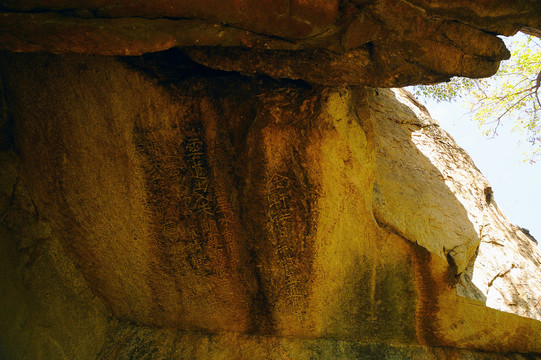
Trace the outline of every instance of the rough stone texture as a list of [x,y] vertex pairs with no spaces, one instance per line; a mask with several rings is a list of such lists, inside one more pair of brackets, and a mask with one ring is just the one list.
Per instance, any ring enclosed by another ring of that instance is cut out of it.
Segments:
[[32,199],[22,179],[18,176],[16,168],[18,161],[13,152],[0,152],[0,197],[2,201],[0,209],[0,294],[0,358],[8,360],[15,359],[95,359],[105,341],[109,323],[108,313],[101,301],[92,294],[78,270],[66,256],[57,237],[52,234],[49,224],[39,217]]
[[[26,56],[11,66],[5,82],[13,91],[8,101],[14,117],[16,144],[21,153],[22,171],[66,247],[92,287],[118,316],[149,325],[216,331],[259,332],[286,335],[322,335],[351,336],[369,325],[357,319],[374,316],[376,297],[358,296],[376,285],[360,281],[378,268],[369,250],[380,232],[372,217],[370,207],[373,172],[373,141],[367,138],[359,120],[336,123],[336,117],[357,119],[356,110],[363,96],[337,92],[316,91],[301,85],[264,85],[254,88],[242,78],[226,76],[222,84],[231,84],[227,92],[204,81],[159,87],[138,72],[130,71],[113,59],[40,57]],[[404,314],[381,329],[388,337],[414,339],[414,300],[398,303],[399,293],[411,291],[404,285],[397,287],[392,276],[381,276],[382,290],[396,288],[393,296],[378,295],[382,313]],[[363,311],[356,318],[341,310],[346,305]],[[37,87],[17,86],[28,82],[47,84],[47,92]],[[410,272],[403,272],[398,278],[406,285],[412,281]],[[408,258],[397,257],[396,268],[407,267]],[[360,237],[355,243],[348,240],[351,236]],[[354,201],[335,201],[345,196]],[[29,100],[36,106],[25,106]]]
[[[110,333],[110,337],[99,358],[101,360],[154,359],[199,359],[203,360],[228,359],[238,359],[242,360],[261,359],[281,360],[285,359],[306,360],[316,359],[359,360],[396,360],[413,359],[433,360],[450,359],[479,360],[532,360],[541,358],[541,356],[513,353],[501,354],[454,348],[394,344],[373,342],[369,343],[351,340],[282,338],[270,336],[254,336],[238,334],[210,334],[165,330],[156,331],[145,327],[138,327],[122,324]],[[177,344],[183,344],[182,348]]]
[[[468,186],[466,193],[456,192],[457,186],[451,187],[445,181],[449,178],[456,179],[455,185],[461,185],[463,180],[471,181],[478,174],[471,161],[457,161],[457,156],[463,155],[458,147],[450,149],[449,137],[430,118],[425,109],[409,99],[405,92],[396,92],[399,101],[390,102],[387,98],[395,96],[392,90],[378,90],[371,108],[377,123],[376,129],[378,146],[377,179],[374,187],[375,213],[379,222],[386,225],[402,236],[445,258],[449,256],[459,272],[464,271],[475,252],[479,243],[479,232],[480,222],[476,200],[488,183],[483,186]],[[439,169],[435,164],[440,164],[450,169]]]
[[[295,81],[243,76],[211,70],[190,62],[180,51],[173,51],[137,58],[32,54],[1,54],[0,65],[5,117],[13,134],[18,168],[6,172],[6,194],[23,193],[28,186],[28,197],[2,196],[3,223],[14,232],[5,242],[44,243],[43,261],[29,274],[36,287],[25,290],[16,265],[6,260],[6,298],[44,299],[28,306],[35,314],[26,326],[33,336],[25,358],[46,358],[131,359],[185,358],[190,359],[267,358],[408,358],[434,359],[443,357],[520,359],[519,351],[534,359],[541,350],[541,322],[488,308],[471,292],[483,270],[491,277],[488,296],[516,285],[516,308],[494,301],[501,308],[536,317],[538,289],[513,281],[531,282],[539,270],[539,250],[531,246],[529,258],[519,251],[510,257],[518,265],[507,273],[489,273],[502,263],[498,255],[484,250],[485,233],[491,225],[492,240],[502,231],[509,237],[516,230],[502,217],[488,218],[498,210],[488,198],[485,181],[451,140],[405,93],[356,87],[324,88]],[[25,357],[17,343],[29,344],[26,332],[18,329],[14,300],[2,310],[1,349],[16,359]],[[41,333],[41,316],[52,322],[51,333]],[[481,258],[492,259],[487,271],[476,265]],[[518,249],[520,238],[508,238],[509,250]],[[25,209],[33,220],[13,214]],[[411,221],[396,212],[402,208]],[[421,192],[420,199],[409,187]]]
[[[377,176],[374,188],[375,210],[377,221],[410,240],[443,257],[450,257],[462,275],[457,287],[460,294],[483,301],[489,307],[541,320],[541,279],[539,275],[541,260],[539,249],[535,240],[520,228],[510,223],[497,206],[490,185],[475,166],[471,159],[439,125],[407,91],[379,89],[371,105],[373,117],[377,122],[376,129],[378,146],[377,159]],[[397,101],[389,101],[388,97],[396,97]]]
[[541,257],[539,253],[539,247],[532,237],[522,228],[510,224],[500,209],[495,206],[489,209],[486,222],[481,234],[481,241],[476,258],[470,270],[465,275],[472,279],[472,283],[477,287],[486,298],[486,305],[493,308],[541,320],[541,280],[539,276],[539,267],[541,263]]
[[75,1],[25,1],[14,1],[8,0],[2,2],[2,6],[5,10],[28,12],[46,9],[59,12],[68,9],[68,16],[83,17],[119,18],[123,17],[172,18],[198,19],[225,24],[237,28],[248,29],[252,32],[291,40],[316,36],[328,30],[338,18],[339,0],[309,1],[295,0],[291,1],[281,0],[265,0],[256,2],[247,0],[237,1],[227,0],[223,1],[209,0],[194,2],[189,0],[173,1],[169,0],[157,2],[153,1],[142,1],[136,2],[124,0],[114,2],[89,0]]
[[57,1],[53,0],[19,1],[4,0],[0,5],[0,49],[22,52],[78,53],[116,55],[136,55],[179,47],[194,47],[185,50],[193,59],[213,68],[238,71],[247,74],[266,74],[276,78],[302,79],[314,83],[329,85],[357,84],[378,87],[387,87],[443,81],[453,76],[486,77],[496,72],[500,61],[510,55],[496,34],[511,35],[523,27],[532,29],[541,28],[541,5],[537,0],[448,1],[400,0],[344,1],[333,0],[301,1],[270,0],[260,1],[215,0],[195,1],[111,1],[103,0]]

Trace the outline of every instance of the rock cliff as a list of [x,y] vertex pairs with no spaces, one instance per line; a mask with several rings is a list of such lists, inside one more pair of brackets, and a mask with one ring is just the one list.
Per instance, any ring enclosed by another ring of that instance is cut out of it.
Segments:
[[34,0],[1,2],[0,52],[0,236],[1,242],[0,359],[444,359],[520,359],[541,357],[541,252],[532,238],[508,221],[496,204],[490,186],[469,157],[408,92],[387,87],[446,79],[454,75],[489,76],[508,53],[495,34],[510,34],[525,26],[540,29],[539,5],[536,1],[500,2],[387,1],[239,2],[130,2]]

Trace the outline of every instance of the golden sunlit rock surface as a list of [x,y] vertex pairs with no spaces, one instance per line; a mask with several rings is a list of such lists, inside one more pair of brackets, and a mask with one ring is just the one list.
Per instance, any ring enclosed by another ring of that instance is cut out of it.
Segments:
[[539,249],[498,211],[487,183],[469,158],[407,92],[357,86],[323,87],[304,82],[216,71],[191,62],[181,50],[124,58],[82,55],[2,54],[0,58],[2,124],[10,133],[3,141],[0,207],[2,251],[0,355],[8,359],[401,359],[484,358],[499,359],[537,358],[541,352],[541,324],[539,320]]

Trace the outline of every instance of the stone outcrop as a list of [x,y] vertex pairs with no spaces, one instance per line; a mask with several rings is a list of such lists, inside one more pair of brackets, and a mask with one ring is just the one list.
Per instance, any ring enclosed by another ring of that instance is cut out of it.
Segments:
[[247,74],[265,74],[277,78],[303,79],[313,83],[335,86],[358,84],[379,87],[399,86],[448,80],[451,76],[486,77],[496,72],[499,62],[510,55],[497,35],[510,36],[522,28],[541,29],[541,4],[536,0],[447,1],[403,0],[251,1],[226,0],[222,1],[117,1],[95,0],[65,1],[48,0],[22,1],[8,0],[0,3],[0,49],[23,52],[77,53],[115,55],[138,55],[179,47],[196,61],[214,68],[237,71]]
[[449,80],[453,76],[483,77],[492,75],[509,53],[498,35],[511,35],[520,30],[537,35],[541,26],[541,4],[538,0],[448,1],[440,0],[214,1],[3,0],[0,6],[0,294],[0,359],[436,359],[541,359],[541,251],[527,231],[510,223],[495,203],[493,190],[469,157],[409,93],[392,87]]
[[2,243],[6,246],[2,284],[4,290],[0,347],[7,358],[155,359],[183,357],[197,359],[232,358],[427,358],[456,357],[518,359],[541,352],[541,324],[539,320],[539,251],[534,243],[509,223],[497,207],[487,184],[469,158],[407,92],[352,86],[328,88],[297,81],[242,76],[201,67],[177,50],[134,58],[73,55],[3,54],[0,61],[4,121],[12,136],[6,137],[2,182]]

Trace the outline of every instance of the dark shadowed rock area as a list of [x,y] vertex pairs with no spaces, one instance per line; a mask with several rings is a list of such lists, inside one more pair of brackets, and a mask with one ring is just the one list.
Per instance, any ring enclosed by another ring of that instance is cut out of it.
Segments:
[[541,4],[536,1],[298,1],[119,1],[9,0],[0,2],[0,308],[0,359],[541,359],[541,252],[530,236],[510,223],[494,201],[490,186],[469,157],[409,93],[391,87],[448,80],[452,76],[486,77],[510,54],[497,36],[541,28]]

